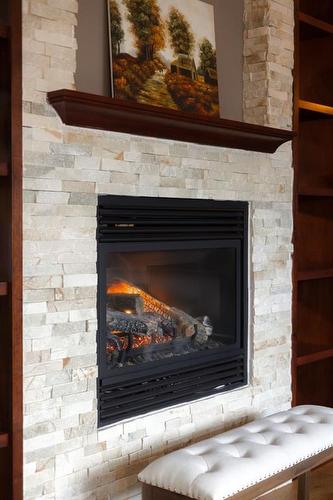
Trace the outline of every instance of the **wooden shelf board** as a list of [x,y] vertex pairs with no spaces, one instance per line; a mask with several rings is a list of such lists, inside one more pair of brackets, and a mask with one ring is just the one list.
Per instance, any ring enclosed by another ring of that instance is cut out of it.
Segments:
[[298,271],[297,274],[297,280],[300,281],[314,280],[318,279],[333,278],[333,268],[327,268],[329,269],[314,270]]
[[0,282],[0,296],[6,296],[8,293],[8,284],[5,282]]
[[332,117],[333,119],[333,107],[320,104],[300,99],[298,104],[299,108],[305,115],[305,117],[310,118],[316,118],[318,119],[323,118],[327,118],[325,119]]
[[306,14],[302,12],[299,12],[299,20],[300,22],[305,24],[310,27],[320,31],[324,34],[333,34],[333,25]]
[[9,27],[6,25],[2,23],[0,23],[0,39],[5,39],[9,38]]
[[315,188],[308,187],[310,188],[302,188],[298,191],[299,196],[320,197],[333,197],[333,188],[323,188],[317,187],[319,188],[313,187]]
[[272,153],[282,144],[291,140],[295,135],[292,131],[283,130],[224,119],[205,117],[198,115],[121,100],[70,90],[60,90],[47,93],[49,102],[55,109],[64,123],[68,125],[88,128],[105,130],[143,136],[201,144]]
[[0,177],[3,176],[7,176],[9,172],[8,164],[4,162],[0,162]]
[[8,447],[9,441],[9,437],[7,433],[1,433],[0,431],[0,448],[4,448]]
[[300,356],[297,357],[296,362],[297,366],[301,366],[319,361],[326,359],[333,358],[333,348],[328,348],[330,349],[325,349]]

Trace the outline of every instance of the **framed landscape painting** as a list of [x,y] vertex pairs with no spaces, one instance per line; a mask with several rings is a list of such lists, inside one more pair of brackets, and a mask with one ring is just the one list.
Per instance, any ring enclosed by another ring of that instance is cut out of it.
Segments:
[[132,0],[107,0],[109,26],[112,96],[121,99],[209,116],[220,116],[219,104],[214,16],[214,6],[203,0]]

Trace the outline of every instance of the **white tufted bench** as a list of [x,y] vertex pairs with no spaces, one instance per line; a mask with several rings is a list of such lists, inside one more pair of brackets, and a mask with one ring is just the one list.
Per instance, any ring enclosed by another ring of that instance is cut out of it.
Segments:
[[143,500],[183,500],[187,499],[208,500],[238,499],[251,500],[288,481],[298,477],[298,500],[309,499],[308,478],[308,471],[333,458],[333,409],[316,406],[299,406],[287,411],[264,418],[169,454],[154,461],[139,474],[139,479],[143,484]]

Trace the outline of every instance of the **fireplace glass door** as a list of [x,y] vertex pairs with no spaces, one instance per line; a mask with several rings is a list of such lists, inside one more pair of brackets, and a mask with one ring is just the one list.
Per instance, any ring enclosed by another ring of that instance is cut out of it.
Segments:
[[237,265],[240,261],[240,246],[238,241],[218,241],[205,245],[201,242],[193,242],[189,245],[177,242],[171,244],[153,245],[149,244],[149,250],[145,249],[148,245],[114,244],[104,252],[103,258],[104,280],[102,305],[104,322],[106,363],[109,368],[120,368],[154,362],[204,351],[229,348],[239,343],[240,315],[238,309],[240,302],[240,270]]

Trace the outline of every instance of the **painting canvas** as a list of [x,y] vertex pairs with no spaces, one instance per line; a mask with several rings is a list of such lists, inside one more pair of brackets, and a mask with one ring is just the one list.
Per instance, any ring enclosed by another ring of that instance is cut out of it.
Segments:
[[210,116],[219,116],[219,105],[214,18],[214,7],[206,1],[197,0],[107,0],[109,26],[112,91],[113,97],[130,100],[141,103]]

